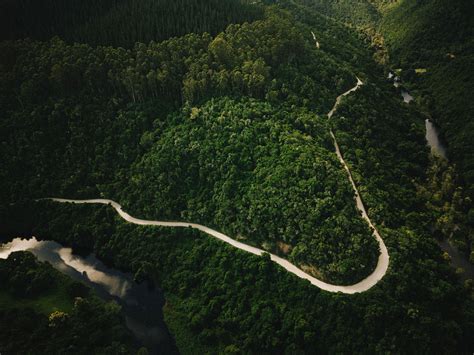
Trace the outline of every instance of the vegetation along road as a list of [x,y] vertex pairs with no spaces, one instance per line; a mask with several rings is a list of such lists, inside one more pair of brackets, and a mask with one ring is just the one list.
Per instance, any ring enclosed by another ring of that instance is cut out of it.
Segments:
[[[386,247],[378,231],[371,221],[367,213],[359,192],[352,177],[351,171],[344,160],[335,136],[331,128],[330,135],[332,136],[337,156],[347,172],[354,191],[356,204],[362,215],[373,231],[373,234],[379,244],[380,253],[376,267],[372,273],[364,279],[357,283],[352,285],[342,286],[326,283],[304,272],[293,264],[286,260],[274,254],[269,254],[272,261],[278,264],[288,271],[301,278],[308,280],[313,285],[329,292],[339,292],[350,294],[367,291],[381,280],[387,271],[389,263],[389,255]],[[261,255],[267,251],[243,243],[235,240],[224,234],[205,226],[199,224],[184,222],[161,221],[145,220],[136,218],[123,211],[121,205],[114,201],[106,199],[77,200],[58,198],[50,198],[50,200],[63,203],[90,204],[102,204],[111,205],[123,219],[130,223],[141,225],[149,225],[154,226],[194,228],[225,242],[237,248],[256,255]],[[357,90],[364,83],[357,77],[357,84],[351,89],[337,97],[335,104],[327,116],[330,120],[337,109],[343,97]]]

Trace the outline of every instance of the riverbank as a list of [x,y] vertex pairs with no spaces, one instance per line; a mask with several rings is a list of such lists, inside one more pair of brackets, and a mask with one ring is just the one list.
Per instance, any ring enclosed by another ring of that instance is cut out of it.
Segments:
[[173,339],[164,323],[162,310],[165,301],[162,293],[158,288],[150,289],[146,283],[138,284],[134,282],[132,275],[107,267],[92,254],[85,257],[74,254],[72,248],[67,248],[56,242],[39,240],[33,237],[28,239],[15,238],[10,242],[2,244],[0,248],[0,259],[5,259],[12,253],[18,251],[28,251],[37,257],[39,261],[49,263],[57,270],[76,281],[83,283],[92,288],[101,299],[108,301],[113,300],[121,306],[123,315],[127,326],[141,344],[147,347],[151,354],[161,353],[172,354],[178,353]]
[[81,354],[98,353],[102,354],[137,353],[142,346],[133,339],[131,332],[126,329],[123,319],[120,315],[120,307],[114,302],[102,300],[89,288],[58,271],[49,262],[40,262],[31,252],[17,251],[5,259],[0,259],[0,281],[2,286],[0,292],[0,352],[7,354],[57,354],[74,353]]

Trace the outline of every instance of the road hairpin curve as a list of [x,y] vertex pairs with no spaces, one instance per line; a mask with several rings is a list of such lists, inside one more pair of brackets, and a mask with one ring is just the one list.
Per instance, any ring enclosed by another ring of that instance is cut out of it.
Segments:
[[[347,294],[352,294],[367,291],[379,282],[387,272],[389,263],[389,256],[388,251],[377,229],[373,224],[367,213],[359,192],[357,187],[352,177],[351,172],[342,155],[336,138],[332,129],[330,128],[330,134],[333,140],[336,153],[340,161],[347,173],[355,194],[355,200],[357,208],[361,213],[362,217],[369,225],[379,245],[380,252],[377,264],[372,273],[361,281],[354,284],[344,286],[331,284],[320,280],[306,273],[287,260],[256,247],[250,246],[241,242],[237,241],[222,233],[205,226],[199,224],[183,222],[161,221],[139,219],[131,216],[122,209],[121,205],[112,200],[106,199],[95,199],[79,200],[59,198],[47,198],[43,199],[62,203],[85,204],[100,204],[109,205],[114,208],[119,215],[127,222],[138,225],[153,226],[172,227],[193,228],[201,231],[239,249],[256,255],[269,254],[272,261],[281,266],[289,272],[303,279],[307,280],[313,285],[323,290],[331,292],[339,292]],[[354,87],[337,97],[335,104],[327,116],[330,120],[338,107],[343,97],[359,89],[364,83],[357,77],[357,83]]]

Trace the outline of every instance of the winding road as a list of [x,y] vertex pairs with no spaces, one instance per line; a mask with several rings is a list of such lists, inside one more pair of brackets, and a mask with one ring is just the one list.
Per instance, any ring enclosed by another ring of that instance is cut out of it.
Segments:
[[[361,281],[355,284],[345,286],[335,285],[321,281],[303,271],[288,261],[274,254],[269,254],[272,261],[278,264],[291,273],[303,279],[307,280],[313,285],[323,290],[331,292],[339,292],[347,294],[352,294],[367,291],[381,280],[387,271],[389,263],[389,255],[386,247],[379,233],[371,221],[367,213],[356,185],[353,179],[349,168],[344,160],[335,136],[331,128],[330,133],[333,140],[337,156],[347,172],[350,181],[354,190],[357,208],[361,211],[362,217],[366,220],[373,231],[374,236],[378,242],[380,251],[377,266],[371,274]],[[261,255],[268,252],[263,250],[243,243],[235,240],[224,234],[205,226],[199,224],[183,222],[159,221],[139,219],[131,216],[122,209],[121,205],[114,201],[107,199],[98,199],[78,200],[58,198],[46,198],[46,200],[50,200],[62,203],[87,204],[100,204],[111,205],[122,218],[128,222],[139,225],[154,226],[171,227],[194,228],[220,240],[237,248],[256,255]],[[334,113],[337,109],[343,97],[359,89],[363,83],[358,77],[356,86],[341,95],[337,98],[334,106],[328,114],[330,120]]]

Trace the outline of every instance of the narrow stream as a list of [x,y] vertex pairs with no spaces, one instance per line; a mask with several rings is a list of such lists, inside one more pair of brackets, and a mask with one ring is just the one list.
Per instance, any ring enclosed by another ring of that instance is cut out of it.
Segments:
[[126,324],[139,342],[149,350],[150,354],[177,354],[178,352],[173,339],[168,330],[163,320],[162,310],[165,300],[160,290],[156,289],[151,290],[146,283],[137,284],[133,280],[132,276],[106,266],[93,255],[84,257],[73,254],[73,249],[64,247],[55,241],[39,241],[34,237],[27,239],[17,238],[8,243],[0,244],[0,259],[5,259],[14,251],[28,251],[32,253],[41,261],[47,261],[56,269],[76,280],[84,283],[95,290],[98,296],[105,300],[114,300],[121,305]]

